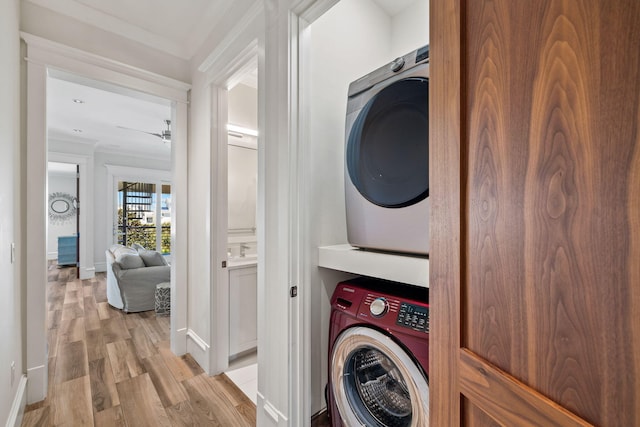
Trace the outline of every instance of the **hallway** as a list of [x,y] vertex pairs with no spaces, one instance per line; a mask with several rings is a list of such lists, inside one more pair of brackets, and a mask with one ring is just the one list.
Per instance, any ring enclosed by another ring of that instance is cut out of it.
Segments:
[[43,401],[27,406],[22,426],[183,426],[214,425],[246,427],[256,425],[256,407],[224,374],[209,378],[189,354],[179,357],[171,353],[169,337],[169,317],[157,317],[153,311],[126,314],[109,306],[106,297],[106,285],[104,273],[98,274],[95,279],[80,281],[74,268],[59,268],[53,263],[48,270],[47,303],[47,315],[49,358],[49,380],[48,397]]

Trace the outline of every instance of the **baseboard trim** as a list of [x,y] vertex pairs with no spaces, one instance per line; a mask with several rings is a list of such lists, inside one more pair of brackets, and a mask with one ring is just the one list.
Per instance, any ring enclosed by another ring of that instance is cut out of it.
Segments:
[[178,355],[182,355],[187,353],[187,332],[188,332],[187,328],[182,328],[175,331],[175,332],[171,337],[171,348],[174,354]]
[[6,425],[6,427],[19,427],[22,423],[22,421],[26,404],[26,397],[27,379],[26,375],[22,375],[16,392]]
[[258,419],[262,419],[267,421],[271,425],[281,427],[289,427],[289,421],[288,417],[275,407],[263,394],[258,391],[257,394],[257,408],[262,408],[262,412],[267,415],[267,418],[261,417],[258,414]]
[[106,261],[104,262],[94,262],[95,272],[106,272]]
[[49,367],[45,365],[41,365],[39,366],[27,369],[27,404],[30,404],[42,401],[46,398],[46,394],[48,377],[47,372]]
[[210,346],[200,337],[192,330],[188,328],[186,335],[187,339],[186,346],[187,353],[190,353],[196,361],[202,367],[204,371],[210,374]]
[[188,328],[187,333],[187,337],[189,338],[200,347],[201,350],[207,352],[210,347],[207,343],[192,330]]
[[83,280],[91,279],[91,278],[95,277],[95,268],[93,267],[87,267],[85,268],[80,268],[80,279]]

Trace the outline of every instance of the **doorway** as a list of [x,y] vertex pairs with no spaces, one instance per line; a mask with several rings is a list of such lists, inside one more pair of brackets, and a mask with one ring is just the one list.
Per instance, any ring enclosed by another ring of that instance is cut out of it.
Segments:
[[214,109],[211,119],[217,132],[213,135],[214,139],[215,197],[212,205],[215,231],[214,248],[212,302],[213,314],[211,318],[212,341],[214,345],[210,354],[211,372],[225,372],[254,403],[257,399],[257,341],[258,274],[261,255],[258,250],[259,223],[258,210],[258,168],[259,146],[258,123],[258,83],[257,40],[253,40],[237,57],[230,61],[232,65],[213,79],[210,86]]
[[59,268],[68,267],[74,267],[78,269],[76,277],[80,277],[80,251],[79,246],[80,224],[79,195],[80,182],[79,165],[72,163],[61,163],[48,161],[48,223],[47,246],[47,259],[50,266]]
[[[108,87],[116,91],[144,93],[149,97],[163,98],[169,107],[174,130],[173,147],[168,162],[173,175],[173,190],[178,194],[186,194],[186,106],[188,85],[174,80],[160,78],[156,75],[114,64],[108,60],[61,46],[56,47],[56,53],[51,55],[51,46],[42,45],[39,39],[24,35],[27,46],[27,117],[28,131],[26,139],[28,161],[26,174],[30,177],[26,193],[27,252],[32,253],[32,261],[26,275],[26,309],[31,313],[27,322],[27,370],[28,382],[27,399],[29,403],[43,400],[47,393],[48,353],[45,326],[46,295],[42,285],[47,279],[47,251],[42,241],[47,232],[47,161],[61,155],[68,156],[66,160],[59,157],[55,161],[75,161],[76,157],[83,161],[87,172],[91,171],[94,166],[90,150],[65,152],[59,148],[65,145],[64,141],[55,142],[56,136],[47,132],[49,78],[74,81],[78,83],[94,82],[104,89]],[[183,354],[186,348],[186,289],[175,289],[172,301],[171,346],[174,353]],[[184,221],[177,226],[182,232],[172,232],[177,257],[176,268],[172,270],[172,282],[176,284],[176,277],[182,284],[186,282],[186,231]],[[92,265],[86,265],[86,272],[92,274],[104,255],[104,248],[99,249],[90,240],[91,236],[98,238],[97,233],[83,233],[81,215],[80,263],[91,258]],[[85,182],[91,195],[84,200],[103,200],[106,187],[90,182],[94,175],[88,173]],[[176,218],[186,214],[186,198],[176,205]],[[85,218],[94,217],[86,210],[91,204],[82,206]],[[82,242],[86,243],[88,256],[82,256]]]
[[257,378],[258,374],[257,359],[258,344],[257,335],[257,271],[258,263],[257,250],[258,244],[256,231],[258,162],[258,115],[257,68],[251,68],[238,76],[239,82],[228,90],[227,191],[227,221],[229,309],[229,365],[226,374],[253,402],[257,403]]

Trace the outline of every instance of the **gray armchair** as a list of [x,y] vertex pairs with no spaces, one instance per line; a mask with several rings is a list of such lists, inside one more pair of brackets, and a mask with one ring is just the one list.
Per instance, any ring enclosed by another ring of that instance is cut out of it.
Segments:
[[106,251],[107,267],[107,297],[109,304],[126,312],[135,312],[151,310],[155,309],[155,292],[157,284],[170,281],[170,267],[159,252],[142,250],[138,251],[121,245],[115,245]]

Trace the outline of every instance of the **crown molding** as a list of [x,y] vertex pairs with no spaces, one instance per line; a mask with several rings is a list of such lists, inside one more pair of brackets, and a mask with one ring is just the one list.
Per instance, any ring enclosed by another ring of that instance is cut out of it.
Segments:
[[237,40],[251,31],[248,30],[252,22],[265,12],[263,3],[258,1],[259,2],[254,2],[250,9],[242,17],[233,28],[233,29],[226,34],[224,38],[202,62],[198,67],[198,71],[205,73],[209,72],[217,61],[232,47]]
[[190,60],[195,55],[205,42],[214,28],[219,24],[221,20],[226,19],[232,8],[234,2],[228,2],[217,0],[212,0],[210,5],[202,15],[198,23],[195,24],[192,31],[186,39],[185,48]]
[[[150,83],[156,86],[154,93],[162,94],[161,96],[180,102],[187,102],[187,91],[191,88],[190,84],[111,59],[75,48],[24,32],[20,32],[21,37],[27,45],[27,61],[37,63],[68,71],[70,62],[74,62],[74,72],[78,69],[85,69],[87,76],[100,80],[104,72],[91,67],[96,67],[116,72],[128,78],[132,78]],[[132,86],[125,78],[113,83],[120,84],[126,87]],[[86,69],[88,66],[91,70]]]
[[161,35],[151,32],[93,8],[74,0],[26,0],[31,3],[55,12],[72,18],[100,29],[126,38],[186,60],[190,58],[184,45]]

